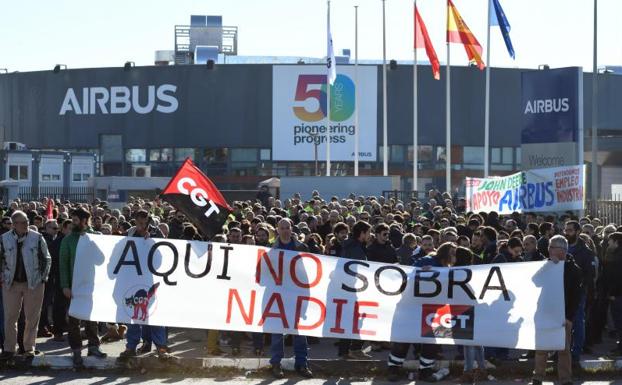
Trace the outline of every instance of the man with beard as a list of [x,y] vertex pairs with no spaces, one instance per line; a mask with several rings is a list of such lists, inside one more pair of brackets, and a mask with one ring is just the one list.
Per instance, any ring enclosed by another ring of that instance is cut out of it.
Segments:
[[568,243],[568,253],[573,256],[577,265],[581,268],[583,276],[582,285],[582,289],[578,308],[573,323],[573,328],[572,332],[573,336],[572,357],[573,362],[577,363],[580,358],[585,340],[585,318],[586,296],[587,291],[592,293],[595,270],[595,254],[586,246],[584,241],[579,236],[581,227],[577,221],[569,221],[565,223],[564,233]]
[[[160,359],[165,359],[169,357],[167,343],[167,334],[164,326],[130,324],[126,332],[126,350],[120,353],[119,358],[120,363],[137,355],[137,346],[142,336],[143,338],[143,344],[138,351],[140,353],[149,353],[152,347],[151,344],[154,343],[157,349],[157,354]],[[150,214],[145,210],[142,209],[135,212],[135,221],[136,225],[128,230],[127,237],[157,238],[164,238],[158,227],[150,225]]]
[[6,217],[6,216],[2,218],[2,226],[0,230],[0,235],[11,230],[12,228],[12,222],[10,217]]
[[169,238],[174,239],[180,239],[183,234],[185,217],[183,213],[177,210],[172,216],[170,221],[169,232]]
[[348,225],[342,222],[340,222],[335,225],[333,232],[334,236],[330,242],[327,246],[326,255],[336,256],[340,256],[342,252],[342,244],[348,239],[349,229]]
[[270,247],[270,236],[268,228],[264,226],[258,226],[255,233],[255,242],[257,246]]
[[[83,208],[78,208],[71,213],[73,227],[70,235],[64,237],[61,243],[59,255],[60,283],[64,294],[67,299],[71,301],[72,295],[71,287],[72,282],[74,263],[77,257],[84,258],[88,258],[88,255],[76,256],[76,250],[80,236],[86,233],[96,234],[89,224],[91,214]],[[73,354],[73,364],[75,368],[79,368],[83,367],[83,360],[81,356],[82,341],[80,329],[80,320],[69,315],[68,320],[68,334],[69,344]],[[100,358],[104,358],[108,355],[102,352],[99,346],[100,342],[98,335],[98,327],[97,322],[89,321],[84,321],[85,327],[85,331],[88,341],[88,355]]]
[[382,223],[375,226],[375,234],[376,236],[374,242],[367,249],[367,256],[369,261],[372,261],[386,263],[397,263],[397,254],[395,248],[391,244],[389,240],[389,228],[386,224]]

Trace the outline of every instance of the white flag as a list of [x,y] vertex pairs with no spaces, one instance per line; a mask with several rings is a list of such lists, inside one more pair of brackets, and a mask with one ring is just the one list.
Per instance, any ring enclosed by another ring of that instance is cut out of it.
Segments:
[[335,81],[337,76],[336,69],[336,64],[333,46],[333,42],[332,37],[330,26],[330,4],[328,5],[327,24],[327,62],[328,80],[331,85],[333,85]]

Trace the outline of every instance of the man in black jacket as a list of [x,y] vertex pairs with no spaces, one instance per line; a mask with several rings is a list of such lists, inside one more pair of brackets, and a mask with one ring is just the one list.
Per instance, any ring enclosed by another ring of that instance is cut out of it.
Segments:
[[481,229],[481,240],[483,245],[483,249],[479,263],[475,264],[487,264],[492,263],[492,261],[497,255],[497,236],[498,234],[494,227],[488,226]]
[[[582,273],[580,267],[574,262],[574,258],[568,252],[568,242],[562,235],[558,235],[551,238],[549,242],[549,259],[554,263],[559,263],[560,261],[564,263],[564,286],[565,308],[565,349],[558,352],[558,375],[561,385],[567,385],[572,384],[571,338],[572,322],[579,306],[579,302],[582,294]],[[541,385],[544,378],[548,353],[544,351],[537,351],[535,357],[535,364],[534,377],[532,381],[532,385]]]
[[368,247],[367,252],[368,260],[376,262],[389,263],[397,263],[397,254],[395,249],[389,240],[389,228],[386,224],[382,223],[376,226],[374,230],[376,236],[373,244]]
[[[360,260],[367,260],[367,250],[366,245],[370,236],[371,224],[370,226],[367,222],[359,221],[355,223],[352,229],[352,237],[343,242],[341,250],[341,257],[346,258]],[[340,339],[338,343],[338,356],[343,359],[369,359],[371,356],[362,351],[363,341],[361,340]]]
[[553,224],[549,222],[544,222],[539,225],[539,232],[541,236],[538,240],[537,244],[537,248],[539,252],[548,258],[549,257],[548,252],[548,247],[550,238],[554,235],[555,231]]
[[581,269],[583,274],[582,279],[583,288],[575,318],[573,321],[573,339],[572,354],[573,362],[578,362],[580,358],[585,340],[585,321],[586,293],[593,292],[593,286],[595,271],[595,255],[585,244],[583,240],[579,237],[581,227],[577,221],[568,221],[565,225],[564,232],[565,236],[568,241],[568,253],[572,255],[576,263]]
[[371,226],[367,222],[359,221],[355,223],[352,229],[352,237],[347,239],[342,243],[341,252],[341,257],[350,259],[363,260],[367,260],[367,249],[366,245],[369,239]]

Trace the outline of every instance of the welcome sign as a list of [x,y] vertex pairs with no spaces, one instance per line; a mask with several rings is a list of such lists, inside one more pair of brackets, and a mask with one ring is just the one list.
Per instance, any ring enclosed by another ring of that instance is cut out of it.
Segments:
[[552,212],[583,209],[585,197],[584,184],[585,166],[549,168],[526,171],[503,177],[479,178],[466,178],[466,192],[467,210],[477,212],[483,211],[488,212],[494,211],[500,214],[510,214],[514,212]]
[[564,344],[563,264],[545,262],[422,269],[252,246],[165,239],[149,239],[85,234],[80,238],[76,254],[89,257],[75,259],[70,315],[83,320],[191,328],[289,334],[382,341],[494,346],[527,349],[560,350]]

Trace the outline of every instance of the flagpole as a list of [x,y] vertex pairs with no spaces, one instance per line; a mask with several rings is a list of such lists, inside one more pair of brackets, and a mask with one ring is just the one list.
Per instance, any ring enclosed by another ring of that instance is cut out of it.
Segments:
[[598,1],[594,0],[593,29],[593,65],[592,88],[592,114],[591,147],[591,189],[592,191],[591,198],[594,203],[599,198],[598,173],[598,163],[597,159],[598,149],[598,105],[597,101],[598,91],[598,78],[597,55],[598,51],[597,38],[598,34],[597,29],[597,21]]
[[[330,169],[331,165],[330,160],[330,124],[331,96],[330,75],[331,70],[329,66],[326,78],[326,93],[327,97],[326,114],[326,135],[327,139],[326,144],[326,177],[331,175]],[[328,34],[330,30],[330,0],[327,0],[327,40],[331,38]],[[336,64],[335,63],[331,63],[331,66]],[[328,57],[327,60],[331,60]]]
[[383,176],[388,176],[388,131],[387,124],[388,126],[387,113],[387,79],[386,56],[386,33],[385,4],[385,0],[382,0],[382,19],[383,41]]
[[487,39],[486,48],[487,52],[486,61],[487,64],[485,78],[485,110],[484,155],[484,177],[488,177],[490,172],[489,156],[490,152],[489,147],[490,125],[490,73],[491,69],[490,56],[490,31],[491,25],[490,21],[491,15],[491,6],[492,0],[488,0],[488,10],[487,33]]
[[359,101],[359,97],[358,90],[359,92],[358,71],[358,5],[354,6],[355,10],[355,75],[354,73],[355,81],[355,145],[354,168],[354,175],[357,176],[359,175]]
[[414,59],[413,66],[413,178],[412,191],[418,191],[418,101],[417,78],[417,71],[418,67],[417,58],[417,44],[416,40],[417,36],[417,19],[416,15],[417,9],[416,0],[413,0],[414,8],[414,44],[413,55]]
[[[450,44],[447,40],[447,52],[446,75],[446,192],[451,193],[451,104],[450,59]],[[447,25],[449,25],[449,13],[450,11],[449,4],[447,4]]]

